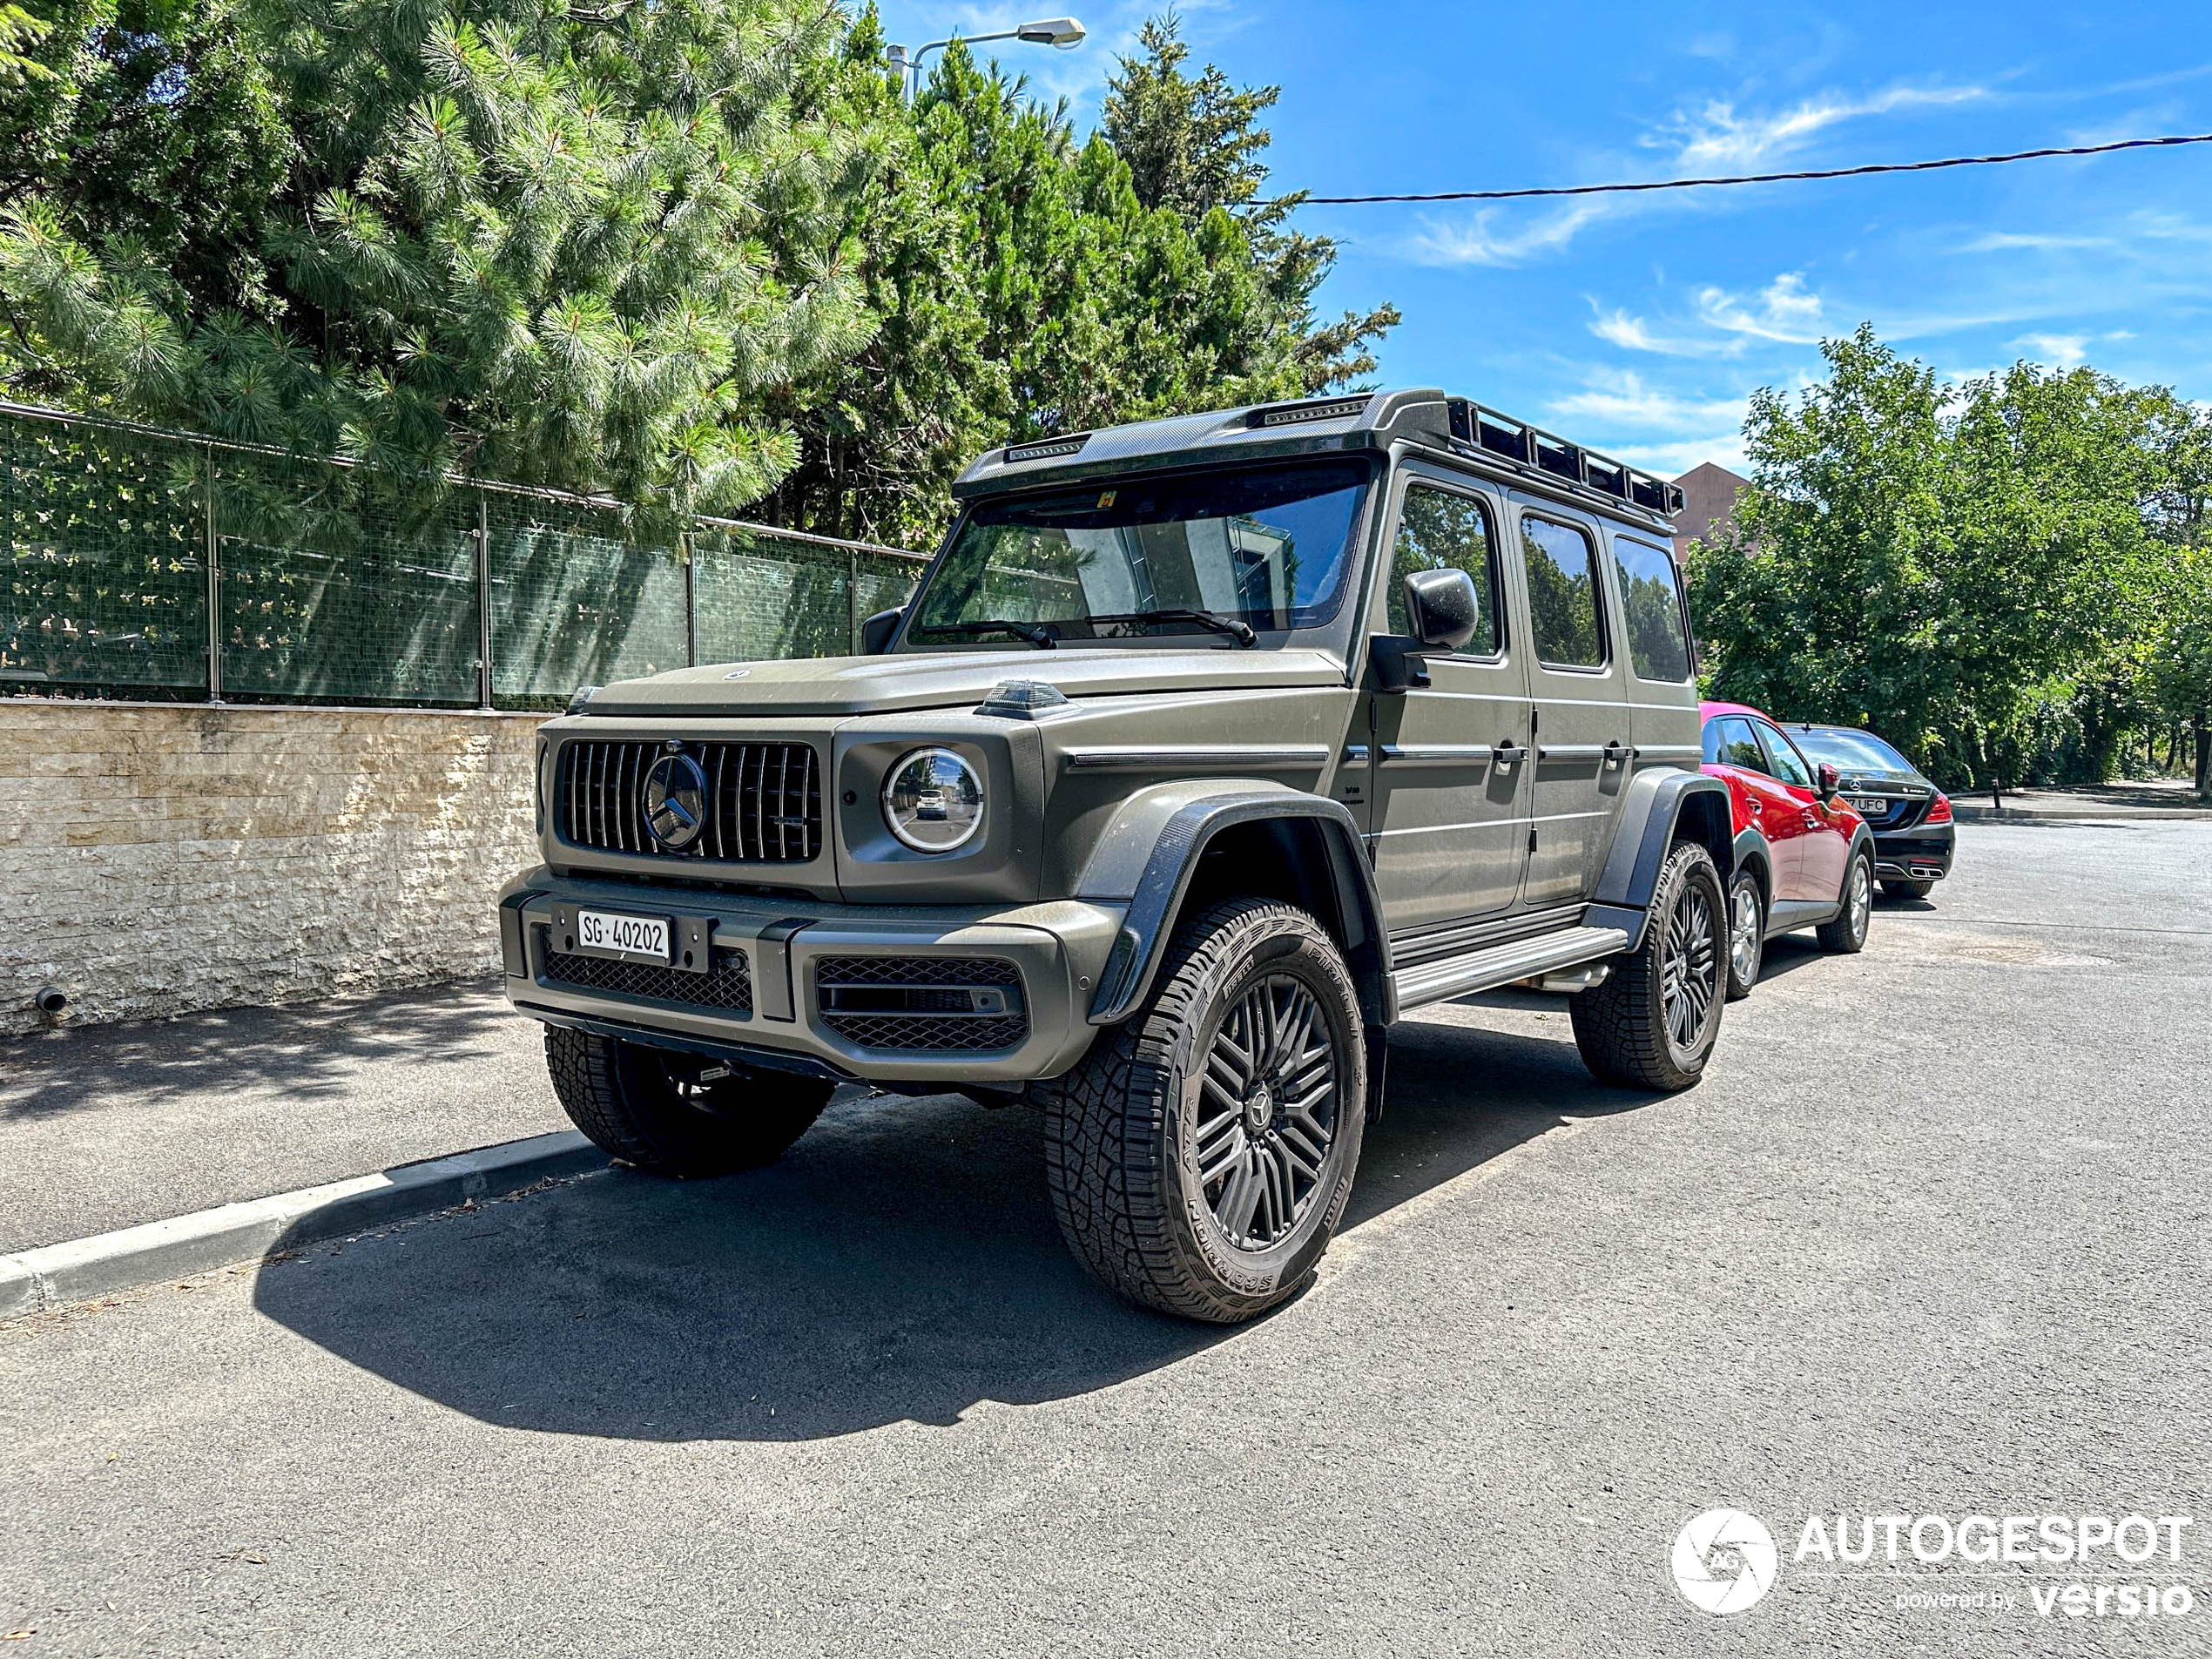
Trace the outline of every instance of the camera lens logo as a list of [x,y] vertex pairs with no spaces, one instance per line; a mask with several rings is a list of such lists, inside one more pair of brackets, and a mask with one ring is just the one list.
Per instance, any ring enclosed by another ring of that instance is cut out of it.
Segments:
[[1687,1601],[1705,1612],[1723,1616],[1744,1611],[1757,1602],[1772,1586],[1777,1574],[1778,1553],[1771,1534],[1758,1519],[1743,1511],[1719,1507],[1695,1516],[1683,1526],[1672,1548],[1671,1564],[1677,1588]]
[[705,823],[707,781],[702,767],[688,754],[674,753],[662,755],[649,769],[642,792],[642,812],[647,828],[658,844],[671,852],[689,847],[698,837]]

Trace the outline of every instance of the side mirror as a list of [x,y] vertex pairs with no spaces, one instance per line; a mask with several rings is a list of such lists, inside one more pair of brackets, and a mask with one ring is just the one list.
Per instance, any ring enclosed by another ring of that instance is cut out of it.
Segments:
[[905,616],[904,608],[898,608],[874,613],[863,621],[860,631],[861,655],[884,655],[897,633]]
[[1832,799],[1840,792],[1840,774],[1837,766],[1832,763],[1822,762],[1818,764],[1817,775],[1819,792],[1824,799]]
[[1454,651],[1472,639],[1480,624],[1480,599],[1471,577],[1462,570],[1447,568],[1412,572],[1403,579],[1406,606],[1411,631],[1421,646]]

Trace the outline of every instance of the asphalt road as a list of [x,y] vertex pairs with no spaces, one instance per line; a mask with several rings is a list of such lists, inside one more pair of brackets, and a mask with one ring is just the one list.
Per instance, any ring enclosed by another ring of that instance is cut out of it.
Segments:
[[[1860,958],[1781,944],[1698,1089],[1668,1100],[1596,1089],[1579,1069],[1559,1007],[1447,1007],[1407,1024],[1393,1044],[1390,1115],[1370,1138],[1350,1221],[1308,1295],[1258,1325],[1227,1333],[1166,1322],[1109,1301],[1062,1251],[1043,1197],[1034,1125],[947,1099],[841,1104],[774,1170],[684,1188],[616,1171],[268,1264],[0,1328],[0,1623],[26,1654],[1329,1653],[2204,1653],[2212,1643],[2212,1548],[2202,1538],[2160,1581],[2195,1584],[2195,1615],[2148,1620],[2040,1617],[2026,1589],[2067,1575],[1948,1581],[1821,1577],[1789,1559],[1764,1601],[1725,1620],[1691,1608],[1668,1570],[1677,1528],[1719,1504],[1763,1516],[1789,1552],[1808,1514],[2191,1514],[2209,1532],[2205,1318],[2211,1310],[2212,823],[1987,826],[1930,908],[1883,908]],[[1995,1583],[2011,1608],[1899,1608],[1900,1589],[1982,1592]]]

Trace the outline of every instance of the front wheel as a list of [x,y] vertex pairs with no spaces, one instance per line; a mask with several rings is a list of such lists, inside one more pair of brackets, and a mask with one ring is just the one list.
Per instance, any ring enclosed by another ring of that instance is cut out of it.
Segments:
[[1727,997],[1731,1002],[1747,997],[1758,981],[1763,964],[1765,904],[1756,873],[1747,869],[1737,872],[1730,887],[1730,937]]
[[1834,919],[1816,929],[1820,944],[1832,954],[1855,954],[1863,949],[1867,939],[1872,907],[1873,866],[1871,855],[1862,853],[1852,858],[1844,879],[1839,911]]
[[1727,972],[1722,924],[1727,904],[1712,857],[1700,844],[1685,841],[1674,845],[1659,875],[1639,947],[1615,960],[1606,981],[1569,999],[1572,1023],[1578,1049],[1592,1074],[1605,1082],[1673,1092],[1693,1085],[1701,1076],[1718,1035]]
[[828,1080],[716,1062],[707,1058],[550,1025],[544,1031],[548,1067],[557,1097],[578,1130],[609,1155],[651,1173],[685,1179],[712,1177],[772,1163],[812,1125],[835,1088]]
[[1169,1313],[1219,1324],[1248,1320],[1293,1295],[1308,1282],[1345,1210],[1360,1150],[1367,1093],[1364,1027],[1355,988],[1334,941],[1309,914],[1282,903],[1244,899],[1212,907],[1179,929],[1145,1004],[1128,1022],[1100,1034],[1086,1058],[1063,1077],[1032,1086],[1046,1113],[1047,1173],[1055,1216],[1068,1245],[1095,1277],[1129,1300]]

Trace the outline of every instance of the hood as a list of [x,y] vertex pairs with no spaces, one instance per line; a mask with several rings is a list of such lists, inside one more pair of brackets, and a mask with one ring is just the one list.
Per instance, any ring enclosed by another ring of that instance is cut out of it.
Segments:
[[833,717],[975,705],[1001,680],[1033,680],[1052,685],[1068,698],[1344,685],[1346,667],[1325,651],[1241,649],[1225,642],[1220,646],[988,651],[780,660],[690,668],[608,685],[594,696],[584,711],[587,716]]

